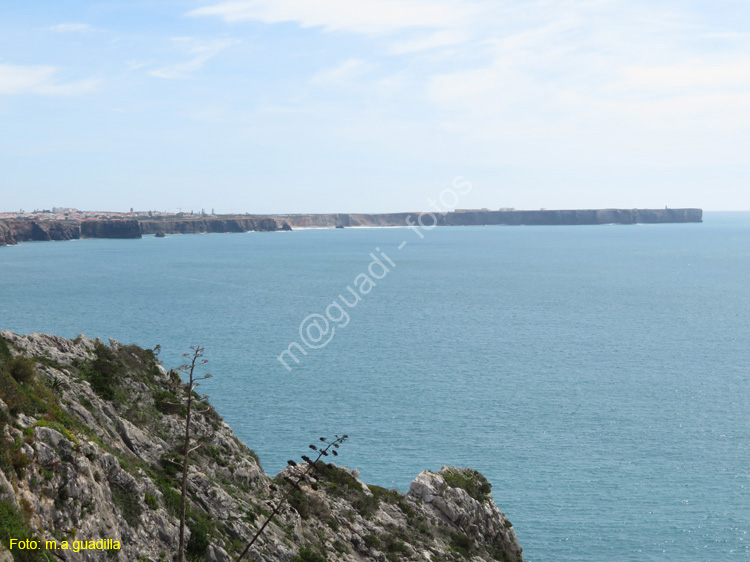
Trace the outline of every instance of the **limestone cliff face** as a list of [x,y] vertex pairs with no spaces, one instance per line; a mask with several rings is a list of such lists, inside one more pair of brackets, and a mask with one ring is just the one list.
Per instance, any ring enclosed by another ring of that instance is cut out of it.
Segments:
[[442,217],[438,224],[451,225],[586,225],[619,224],[676,223],[702,222],[702,209],[594,209],[590,210],[499,211],[484,211],[449,213]]
[[285,230],[285,223],[269,217],[235,217],[231,218],[210,218],[206,219],[196,218],[173,219],[163,220],[140,220],[142,234],[155,234],[159,232],[170,234],[211,233],[238,233],[254,231],[270,231]]
[[11,245],[25,241],[41,241],[77,239],[81,237],[80,224],[76,222],[16,220],[0,221],[0,245]]
[[[180,453],[185,420],[181,398],[185,388],[176,373],[164,370],[151,351],[110,341],[109,345],[80,336],[75,340],[36,334],[25,336],[0,331],[0,562],[38,560],[171,562],[177,549]],[[331,464],[320,464],[313,479],[306,476],[246,558],[266,562],[446,561],[489,561],[522,562],[522,553],[511,524],[493,502],[488,481],[471,469],[445,467],[438,473],[424,472],[417,476],[406,495],[361,483],[356,472]],[[283,479],[299,472],[304,464],[289,467],[274,479],[264,473],[255,454],[236,438],[216,412],[201,398],[190,427],[200,448],[192,455],[188,478],[188,560],[224,562],[233,561],[290,485]],[[122,550],[65,550],[24,552],[8,550],[10,537],[61,541],[118,540]]]
[[[593,209],[587,210],[494,211],[477,211],[424,214],[421,221],[429,228],[434,224],[441,226],[521,225],[588,225],[611,224],[664,223],[702,222],[702,209]],[[404,226],[408,224],[416,224],[421,213],[358,214],[282,215],[293,228],[380,226]]]
[[[521,225],[580,225],[702,222],[702,209],[595,209],[591,210],[497,211],[479,211],[426,214],[421,221],[429,228],[434,224],[442,226]],[[407,213],[364,214],[350,213],[273,215],[269,216],[253,215],[240,217],[190,218],[140,221],[143,234],[154,234],[160,232],[175,234],[288,230],[292,228],[376,227],[401,226],[418,223],[420,212]]]
[[[343,213],[327,214],[247,215],[204,218],[180,217],[161,219],[112,219],[73,221],[0,220],[0,246],[26,241],[65,240],[81,238],[140,238],[142,234],[239,233],[253,231],[269,232],[297,228],[368,227],[401,226],[417,224],[421,213],[364,214]],[[702,209],[594,209],[590,210],[478,211],[427,214],[422,217],[422,223],[429,229],[433,224],[443,226],[518,225],[576,225],[702,222]]]
[[81,238],[99,238],[122,239],[134,239],[141,238],[141,231],[138,221],[131,219],[120,219],[116,220],[88,220],[80,222],[81,234]]
[[57,241],[84,238],[141,238],[141,232],[137,221],[129,219],[105,220],[67,221],[46,220],[42,221],[30,220],[0,220],[0,245],[11,245],[27,241]]

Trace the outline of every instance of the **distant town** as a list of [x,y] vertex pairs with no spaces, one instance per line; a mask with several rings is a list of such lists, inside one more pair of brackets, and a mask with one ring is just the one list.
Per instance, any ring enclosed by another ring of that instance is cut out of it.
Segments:
[[0,220],[7,219],[25,219],[41,221],[49,220],[62,221],[70,220],[75,221],[100,219],[104,220],[121,219],[155,219],[168,217],[173,218],[207,217],[217,216],[212,208],[209,214],[203,208],[198,212],[191,211],[187,212],[147,211],[137,211],[131,208],[129,212],[95,211],[83,211],[75,208],[59,207],[53,207],[49,209],[39,209],[28,212],[22,209],[17,212],[0,212]]

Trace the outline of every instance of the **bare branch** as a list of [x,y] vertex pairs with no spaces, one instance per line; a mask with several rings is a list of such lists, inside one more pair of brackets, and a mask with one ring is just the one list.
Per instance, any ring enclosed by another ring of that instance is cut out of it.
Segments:
[[[271,521],[278,513],[293,491],[299,488],[299,483],[307,476],[309,472],[317,467],[317,463],[328,451],[332,447],[337,447],[347,439],[349,435],[344,435],[340,437],[336,435],[336,440],[330,443],[324,448],[319,450],[317,458],[313,461],[303,454],[302,458],[308,463],[304,471],[293,481],[289,479],[293,485],[290,488],[277,503],[262,525],[251,539],[235,562],[240,562],[260,536]],[[311,448],[317,450],[312,444]]]

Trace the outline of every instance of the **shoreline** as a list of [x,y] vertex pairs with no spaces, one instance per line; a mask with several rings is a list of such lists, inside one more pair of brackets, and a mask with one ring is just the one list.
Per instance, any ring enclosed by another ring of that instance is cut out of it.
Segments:
[[703,223],[703,210],[698,208],[665,209],[603,209],[516,211],[466,210],[443,213],[405,213],[371,214],[340,213],[324,214],[250,215],[191,216],[177,215],[160,218],[135,216],[131,218],[107,218],[76,220],[33,218],[0,219],[0,246],[14,245],[20,242],[69,240],[85,238],[124,239],[138,239],[145,235],[214,233],[271,232],[327,228],[408,228],[418,226],[429,229],[438,226],[561,226]]

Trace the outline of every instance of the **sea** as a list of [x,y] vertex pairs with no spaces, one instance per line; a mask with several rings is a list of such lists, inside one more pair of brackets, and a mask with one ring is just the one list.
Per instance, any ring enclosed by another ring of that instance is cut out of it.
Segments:
[[0,327],[20,333],[41,332],[76,338],[77,334],[161,349],[160,358],[168,369],[182,363],[191,346],[204,346],[210,378],[200,387],[240,438],[259,454],[266,472],[274,474],[323,436],[349,435],[335,462],[360,471],[362,481],[405,491],[418,473],[448,465],[475,467],[491,481],[495,501],[512,522],[527,559],[532,562],[670,561],[677,562],[750,560],[750,213],[706,213],[703,224],[325,229],[267,233],[182,235],[136,240],[88,240],[29,243],[0,248]]

